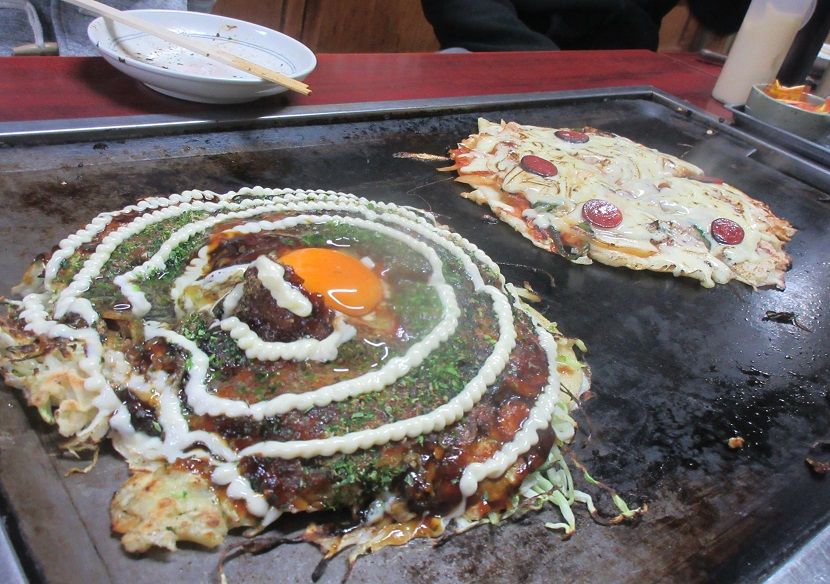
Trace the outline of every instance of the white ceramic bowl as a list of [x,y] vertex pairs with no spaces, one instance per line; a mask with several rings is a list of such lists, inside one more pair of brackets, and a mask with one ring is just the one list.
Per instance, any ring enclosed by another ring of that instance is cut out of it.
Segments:
[[[97,18],[88,26],[88,35],[106,60],[113,66],[155,90],[170,96],[191,101],[220,104],[241,103],[286,91],[284,87],[263,80],[249,73],[218,63],[162,40],[119,23]],[[148,21],[200,40],[298,80],[304,79],[316,67],[316,59],[311,50],[297,40],[276,31],[248,22],[205,13],[167,10],[135,10],[129,12]]]

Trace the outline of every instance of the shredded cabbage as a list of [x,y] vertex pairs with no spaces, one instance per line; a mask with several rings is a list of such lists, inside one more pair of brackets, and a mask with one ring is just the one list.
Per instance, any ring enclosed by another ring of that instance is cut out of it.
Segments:
[[[561,517],[562,521],[545,523],[545,527],[552,530],[561,530],[566,538],[571,536],[576,530],[576,518],[572,507],[577,504],[584,505],[593,518],[598,519],[598,511],[590,494],[575,487],[574,478],[562,450],[567,440],[562,440],[557,430],[557,440],[543,465],[525,478],[509,509],[501,513],[492,512],[477,522],[460,518],[455,521],[456,531],[463,531],[482,523],[497,525],[502,521],[514,515],[541,510],[547,503],[556,507]],[[583,478],[589,485],[601,487],[610,491],[612,501],[620,514],[610,520],[611,525],[641,515],[646,509],[637,507],[631,508],[618,494],[595,479],[577,462],[577,466],[581,469]],[[555,430],[557,425],[566,424],[569,429],[575,428],[576,422],[562,409],[558,409],[552,421]]]

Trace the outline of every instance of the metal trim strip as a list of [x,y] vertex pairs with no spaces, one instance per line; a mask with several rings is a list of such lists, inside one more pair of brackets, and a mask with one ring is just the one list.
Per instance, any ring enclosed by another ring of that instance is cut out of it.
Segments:
[[455,97],[398,101],[365,102],[316,106],[288,106],[274,113],[263,110],[259,115],[255,106],[242,115],[233,109],[212,117],[161,114],[119,117],[82,118],[20,122],[0,122],[0,142],[9,145],[31,145],[59,141],[67,142],[94,139],[102,135],[110,139],[116,136],[149,136],[175,133],[198,132],[243,128],[251,128],[335,119],[345,121],[369,115],[403,115],[409,112],[421,114],[432,111],[461,111],[493,106],[507,106],[513,104],[531,105],[542,102],[557,103],[577,100],[619,98],[650,98],[657,91],[651,86],[631,86],[600,89]]

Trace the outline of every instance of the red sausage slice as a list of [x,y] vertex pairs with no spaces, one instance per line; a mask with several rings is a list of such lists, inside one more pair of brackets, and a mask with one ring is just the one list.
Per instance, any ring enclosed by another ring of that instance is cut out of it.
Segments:
[[584,203],[582,210],[583,217],[593,225],[604,228],[611,228],[616,227],[621,224],[623,218],[622,213],[616,205],[608,201],[600,199],[592,199]]
[[521,168],[526,171],[543,177],[552,177],[558,175],[558,168],[551,162],[543,158],[533,155],[524,155],[520,161]]
[[589,141],[589,136],[582,132],[575,130],[558,130],[555,132],[555,136],[567,142],[578,144],[585,143]]
[[719,243],[726,245],[736,245],[741,243],[745,237],[745,233],[742,227],[730,219],[724,218],[717,218],[711,222],[710,230],[712,237]]

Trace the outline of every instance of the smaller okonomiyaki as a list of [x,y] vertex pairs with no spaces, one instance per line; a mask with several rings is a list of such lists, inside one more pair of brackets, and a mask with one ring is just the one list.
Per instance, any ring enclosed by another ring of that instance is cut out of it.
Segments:
[[[560,335],[552,324],[522,302],[518,290],[505,283],[496,264],[471,243],[439,225],[427,213],[332,192],[255,188],[221,195],[199,191],[141,201],[120,211],[101,214],[31,266],[18,290],[21,300],[3,300],[0,316],[0,365],[7,383],[22,390],[29,403],[67,439],[67,449],[93,447],[107,436],[129,464],[132,475],[114,496],[111,507],[112,526],[127,550],[140,553],[154,546],[173,550],[180,540],[216,547],[235,526],[266,526],[284,513],[350,509],[365,526],[334,545],[319,531],[309,536],[333,549],[353,543],[371,549],[514,513],[524,500],[551,501],[562,509],[587,497],[575,490],[559,449],[574,435],[569,406],[588,386],[587,368],[576,358],[578,342]],[[573,515],[567,512],[566,529],[573,529]]]
[[493,123],[480,118],[478,131],[449,152],[456,164],[444,170],[457,170],[457,180],[475,188],[462,196],[489,207],[496,215],[536,245],[578,263],[589,264],[594,260],[607,265],[670,273],[697,279],[706,288],[735,279],[755,287],[769,286],[784,287],[784,274],[791,262],[783,247],[796,232],[786,220],[776,217],[767,206],[721,180],[706,176],[701,169],[680,159],[646,147],[621,136],[593,128],[557,129],[525,125],[512,122]]

